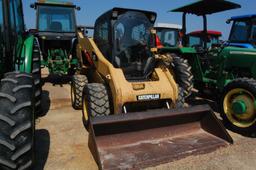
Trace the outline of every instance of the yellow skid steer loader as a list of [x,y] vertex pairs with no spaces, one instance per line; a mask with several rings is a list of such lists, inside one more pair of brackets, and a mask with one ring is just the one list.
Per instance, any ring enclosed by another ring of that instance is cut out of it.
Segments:
[[114,8],[98,18],[95,24],[93,38],[86,37],[83,33],[79,33],[77,52],[79,56],[80,63],[84,63],[82,72],[88,81],[85,84],[83,92],[83,115],[85,125],[89,131],[89,147],[100,169],[137,169],[173,161],[191,155],[207,153],[228,145],[233,142],[231,138],[223,126],[214,114],[209,106],[198,106],[183,108],[184,102],[184,98],[183,91],[180,84],[176,84],[175,77],[182,76],[176,74],[171,54],[165,55],[158,55],[155,46],[156,33],[152,28],[156,19],[156,13],[147,11],[118,8]]

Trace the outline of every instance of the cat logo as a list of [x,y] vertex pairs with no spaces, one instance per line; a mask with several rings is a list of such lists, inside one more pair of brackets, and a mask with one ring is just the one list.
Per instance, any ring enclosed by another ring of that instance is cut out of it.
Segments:
[[149,94],[147,95],[141,95],[137,96],[137,100],[139,101],[150,100],[155,100],[160,99],[160,94]]

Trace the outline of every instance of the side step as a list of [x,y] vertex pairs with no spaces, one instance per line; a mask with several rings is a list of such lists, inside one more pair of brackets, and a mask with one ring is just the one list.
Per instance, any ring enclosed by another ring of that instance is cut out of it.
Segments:
[[157,165],[177,160],[188,156],[209,153],[219,148],[227,146],[234,142],[220,121],[216,117],[211,109],[208,105],[201,105],[188,108],[168,110],[153,110],[146,112],[141,112],[125,114],[114,115],[103,117],[98,117],[93,119],[90,124],[89,131],[89,147],[100,169],[138,169]]

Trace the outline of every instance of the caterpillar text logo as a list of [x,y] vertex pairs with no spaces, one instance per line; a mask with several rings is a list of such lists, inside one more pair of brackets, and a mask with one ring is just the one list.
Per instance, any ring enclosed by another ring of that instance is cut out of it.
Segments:
[[155,100],[160,99],[160,94],[150,94],[148,95],[143,95],[137,96],[137,100],[141,101],[142,100]]

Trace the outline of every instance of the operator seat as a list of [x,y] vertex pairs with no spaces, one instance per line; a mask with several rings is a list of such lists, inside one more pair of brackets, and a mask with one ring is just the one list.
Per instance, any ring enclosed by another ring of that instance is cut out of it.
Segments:
[[52,22],[50,25],[50,30],[58,32],[62,32],[62,24],[59,22]]

